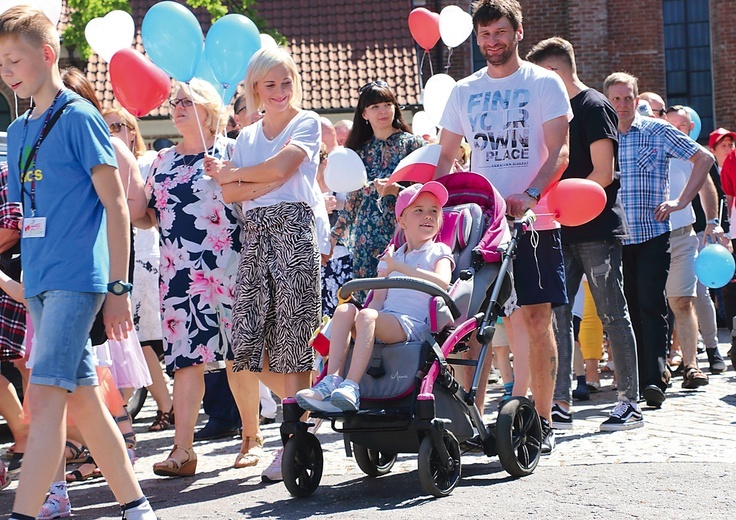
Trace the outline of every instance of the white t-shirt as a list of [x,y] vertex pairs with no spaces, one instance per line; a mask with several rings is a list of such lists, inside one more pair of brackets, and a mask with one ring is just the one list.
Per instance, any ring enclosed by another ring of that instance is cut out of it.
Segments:
[[[691,176],[693,165],[690,161],[672,158],[669,162],[670,190],[670,194],[671,198],[677,197],[686,185]],[[697,220],[693,209],[690,202],[686,207],[669,214],[672,231],[694,223]]]
[[[522,193],[528,188],[549,154],[545,144],[542,124],[560,116],[567,116],[568,121],[572,119],[572,109],[562,80],[554,73],[524,60],[519,70],[504,78],[491,78],[487,73],[487,67],[458,82],[451,94],[440,122],[441,126],[454,133],[465,136],[471,148],[471,171],[484,175],[504,197],[517,193]],[[534,209],[539,217],[535,225],[536,229],[552,229],[560,226],[549,216],[546,201],[543,197]]]
[[[156,225],[147,229],[142,229],[134,228],[135,233],[134,238],[134,248],[136,260],[146,260],[157,259],[160,257],[159,240],[159,233]],[[150,169],[153,161],[159,154],[154,151],[149,151],[137,159],[141,175],[145,184],[150,174]]]
[[[388,290],[383,306],[381,311],[392,312],[409,316],[420,321],[426,321],[429,316],[429,303],[431,296],[425,293],[408,289],[393,289]],[[428,240],[420,249],[406,253],[407,245],[402,245],[394,254],[395,259],[412,267],[430,271],[434,271],[437,263],[441,258],[449,258],[454,269],[454,261],[451,249],[445,244]],[[392,272],[388,278],[405,276],[403,273]]]
[[306,157],[297,170],[286,183],[277,189],[253,200],[242,202],[243,212],[256,208],[271,206],[283,202],[304,202],[314,209],[318,204],[322,204],[322,196],[316,177],[321,139],[321,125],[319,116],[314,111],[300,111],[273,140],[267,139],[262,130],[262,120],[243,129],[237,139],[232,161],[238,167],[254,166],[262,163],[274,156],[287,144],[297,146],[306,152]]

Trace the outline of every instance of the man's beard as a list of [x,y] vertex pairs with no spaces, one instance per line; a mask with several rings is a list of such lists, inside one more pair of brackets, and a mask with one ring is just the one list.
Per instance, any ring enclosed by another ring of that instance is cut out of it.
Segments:
[[481,49],[481,53],[485,59],[488,64],[494,66],[499,66],[503,65],[509,61],[514,54],[518,46],[518,41],[514,37],[514,42],[512,46],[500,54],[492,58],[488,55],[484,49]]

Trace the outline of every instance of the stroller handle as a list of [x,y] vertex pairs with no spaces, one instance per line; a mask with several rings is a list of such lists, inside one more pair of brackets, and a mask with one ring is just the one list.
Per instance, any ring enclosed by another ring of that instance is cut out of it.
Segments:
[[447,305],[453,318],[457,319],[462,315],[451,296],[444,290],[434,283],[424,280],[408,277],[398,277],[384,278],[368,278],[351,280],[343,285],[338,291],[338,295],[341,300],[347,300],[353,292],[380,289],[388,289],[393,288],[414,290],[442,298]]

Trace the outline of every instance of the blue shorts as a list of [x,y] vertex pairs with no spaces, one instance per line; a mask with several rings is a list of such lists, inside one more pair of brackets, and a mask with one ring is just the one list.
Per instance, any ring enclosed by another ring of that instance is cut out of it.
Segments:
[[[566,284],[560,232],[558,229],[525,233],[521,238],[518,245],[516,257],[513,264],[514,284],[517,293],[519,306],[551,303],[553,307],[567,304]],[[538,235],[538,242],[535,249],[532,245],[532,235]]]
[[85,293],[61,290],[49,290],[28,299],[28,306],[36,334],[34,362],[30,379],[31,384],[62,387],[72,393],[78,386],[93,386],[98,385],[91,342],[89,338],[91,328],[96,315],[103,303],[106,294],[98,293]]
[[390,311],[379,311],[385,314],[389,314],[395,317],[406,334],[406,342],[419,342],[425,340],[425,335],[430,329],[427,323],[416,319],[408,315]]

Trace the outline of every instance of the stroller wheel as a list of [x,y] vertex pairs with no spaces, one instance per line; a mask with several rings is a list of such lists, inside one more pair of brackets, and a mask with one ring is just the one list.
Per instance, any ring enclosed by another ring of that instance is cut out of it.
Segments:
[[296,497],[305,497],[313,494],[320,482],[323,470],[323,452],[319,441],[314,435],[308,434],[292,436],[285,444],[282,461],[282,474],[284,483],[289,492]]
[[421,442],[418,457],[418,470],[420,482],[424,490],[436,497],[444,497],[449,495],[460,480],[461,472],[460,447],[458,441],[450,431],[444,430],[442,440],[450,456],[450,464],[446,465],[436,447],[432,435],[426,435]]
[[496,426],[496,448],[503,468],[511,475],[515,477],[521,477],[531,474],[537,466],[541,453],[542,437],[540,419],[531,401],[522,397],[514,397],[505,403],[500,410]]
[[353,451],[355,459],[360,469],[369,477],[375,477],[384,475],[390,472],[397,459],[397,454],[393,453],[384,453],[377,450],[372,450],[357,444],[353,444]]

